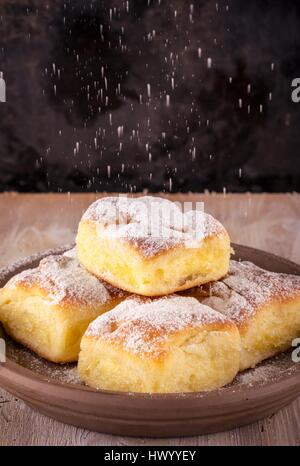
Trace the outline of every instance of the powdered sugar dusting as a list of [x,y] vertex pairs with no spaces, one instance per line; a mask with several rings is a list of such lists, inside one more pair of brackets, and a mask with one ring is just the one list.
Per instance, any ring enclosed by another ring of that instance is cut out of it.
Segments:
[[[229,273],[223,280],[209,284],[209,296],[204,298],[202,302],[223,313],[237,324],[241,324],[250,317],[255,314],[258,308],[273,299],[278,299],[282,300],[290,298],[300,293],[300,277],[293,275],[275,273],[264,270],[249,262],[238,262],[231,259]],[[201,297],[201,288],[197,295]]]
[[189,327],[195,327],[216,322],[222,323],[229,322],[224,316],[205,305],[199,303],[196,299],[172,295],[164,298],[152,299],[136,297],[131,297],[124,301],[111,311],[101,316],[91,323],[87,331],[87,335],[92,336],[97,336],[123,346],[127,350],[133,353],[143,354],[156,353],[161,352],[163,343],[168,337],[171,334]]
[[47,361],[38,356],[28,349],[23,347],[17,343],[13,342],[9,337],[6,337],[6,342],[7,358],[34,372],[43,376],[49,381],[56,381],[62,383],[81,385],[83,384],[79,377],[76,364],[72,363],[66,364],[58,364]]
[[225,283],[220,282],[212,283],[210,288],[211,296],[203,299],[203,303],[222,313],[232,320],[237,324],[241,323],[255,313],[255,309],[253,305],[243,296],[230,289]]
[[79,263],[75,250],[71,250],[62,255],[51,255],[41,260],[37,268],[26,270],[11,278],[5,286],[7,288],[15,287],[18,283],[27,286],[38,286],[47,291],[49,299],[53,304],[60,304],[65,300],[73,300],[79,303],[90,305],[104,304],[112,298],[110,291],[111,287],[107,287],[105,283],[99,280],[84,269]]
[[266,384],[266,383],[275,382],[279,378],[283,376],[287,377],[296,370],[297,364],[293,362],[290,351],[289,351],[273,357],[264,361],[252,369],[249,369],[238,374],[235,379],[231,385],[234,386],[245,386],[249,387]]
[[223,280],[225,284],[235,291],[243,296],[254,306],[258,306],[274,298],[283,300],[291,297],[300,292],[300,277],[298,276],[279,273],[270,272],[261,268],[250,262],[239,262],[231,260],[229,275]]
[[99,234],[134,244],[140,249],[145,256],[157,255],[160,251],[182,245],[190,247],[199,247],[204,239],[217,234],[224,230],[221,224],[211,216],[200,210],[193,210],[183,213],[181,208],[175,203],[163,198],[147,196],[137,198],[117,197],[109,197],[100,199],[91,205],[85,213],[82,220],[95,222],[99,228]]

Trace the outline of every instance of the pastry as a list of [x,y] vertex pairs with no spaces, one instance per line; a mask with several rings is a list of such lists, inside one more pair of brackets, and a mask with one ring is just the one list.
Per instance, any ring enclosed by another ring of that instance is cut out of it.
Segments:
[[192,289],[184,294],[195,297],[205,304],[222,313],[236,324],[240,332],[242,345],[240,367],[240,371],[254,366],[259,362],[291,347],[293,339],[300,336],[300,276],[290,275],[266,271],[249,262],[239,262],[231,260],[229,274],[220,281]]
[[89,323],[101,314],[111,309],[125,298],[126,293],[100,281],[81,267],[73,250],[62,255],[51,255],[42,260],[37,268],[26,270],[10,279],[8,283],[0,290],[0,319],[6,331],[12,338],[26,346],[44,358],[54,362],[68,362],[77,360],[78,356],[81,338]]
[[229,319],[205,305],[200,304],[196,299],[172,295],[166,297],[153,299],[134,296],[128,298],[111,311],[99,317],[91,323],[82,339],[78,365],[79,375],[86,384],[94,388],[118,391],[155,393],[189,392],[215,389],[229,383],[235,376],[239,368],[240,346],[240,337],[237,328]]
[[183,214],[181,210],[176,204],[165,199],[152,197],[131,198],[117,197],[101,198],[90,206],[80,221],[77,238],[77,251],[80,262],[90,272],[115,286],[131,292],[147,296],[158,296],[168,294],[220,278],[226,274],[229,266],[230,250],[229,236],[223,226],[211,216],[201,211],[194,210]]

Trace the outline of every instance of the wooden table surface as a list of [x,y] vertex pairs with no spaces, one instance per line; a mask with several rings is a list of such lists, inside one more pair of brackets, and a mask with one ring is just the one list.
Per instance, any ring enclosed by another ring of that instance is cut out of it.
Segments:
[[[108,446],[164,445],[174,446],[217,445],[300,445],[300,398],[286,408],[271,417],[248,426],[221,433],[188,438],[157,439],[127,438],[96,433],[63,424],[34,412],[21,401],[0,389],[0,445],[104,445]],[[77,225],[81,215],[88,205],[96,199],[95,194],[25,194],[5,193],[0,195],[0,266],[4,266],[18,258],[56,246],[70,243],[74,241]],[[218,218],[229,231],[232,241],[262,249],[282,256],[300,264],[300,194],[213,194],[197,195],[188,195],[188,201],[204,201],[205,210]],[[173,200],[187,200],[187,195],[174,195]]]

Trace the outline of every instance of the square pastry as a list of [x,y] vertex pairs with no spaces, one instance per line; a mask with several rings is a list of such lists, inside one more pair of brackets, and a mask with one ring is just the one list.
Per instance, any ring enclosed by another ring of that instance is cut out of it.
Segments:
[[76,240],[79,260],[85,268],[95,275],[116,286],[133,293],[148,296],[157,296],[169,294],[223,277],[228,272],[230,253],[230,240],[225,228],[215,219],[201,210],[193,210],[183,213],[178,205],[165,199],[147,196],[138,198],[109,197],[100,199],[91,205],[81,219]]
[[61,255],[52,255],[42,259],[38,267],[24,271],[10,279],[6,285],[0,290],[0,321],[3,325],[6,332],[14,339],[50,361],[64,363],[78,360],[79,351],[81,338],[90,322],[100,315],[116,306],[125,297],[125,293],[99,280],[81,267],[76,256],[75,249]]
[[197,298],[203,303],[222,313],[236,324],[240,332],[242,346],[240,366],[240,371],[254,366],[259,362],[291,347],[294,339],[300,336],[300,276],[269,272],[249,262],[240,262],[232,260],[230,264],[230,270],[226,277],[219,281],[189,290],[184,294]]
[[200,303],[195,299],[172,295],[155,299],[133,296],[128,298],[111,311],[97,318],[89,327],[82,339],[78,367],[80,377],[88,385],[95,388],[120,391],[158,393],[189,392],[215,389],[229,383],[235,376],[239,368],[240,356],[240,336],[235,324],[223,315]]

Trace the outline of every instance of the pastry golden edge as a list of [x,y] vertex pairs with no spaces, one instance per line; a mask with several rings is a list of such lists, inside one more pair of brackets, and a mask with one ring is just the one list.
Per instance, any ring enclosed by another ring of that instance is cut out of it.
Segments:
[[80,377],[88,386],[98,389],[129,392],[152,393],[172,393],[210,391],[221,387],[231,382],[237,374],[239,368],[240,348],[240,335],[235,325],[227,319],[225,322],[216,322],[204,324],[197,326],[191,326],[167,335],[162,349],[157,353],[155,349],[155,344],[150,331],[148,345],[153,344],[153,351],[143,355],[130,351],[124,347],[122,340],[112,342],[100,336],[91,335],[87,331],[81,341],[81,349],[78,364],[78,372]]
[[249,320],[237,325],[240,332],[242,344],[240,366],[240,371],[254,367],[260,362],[284,351],[290,348],[294,339],[300,336],[300,296],[295,296],[297,297],[282,301],[275,298],[258,309],[253,317],[249,318]]
[[174,292],[187,289],[201,284],[220,279],[228,272],[230,255],[230,240],[226,231],[223,227],[218,234],[205,238],[200,248],[188,248],[180,246],[165,250],[152,257],[144,257],[138,246],[128,242],[103,237],[98,232],[102,230],[94,222],[87,220],[81,220],[76,241],[78,258],[82,265],[90,272],[115,286],[130,292],[146,296],[157,296],[170,294]]
[[[285,300],[276,295],[271,299],[267,300],[260,306],[255,307],[253,315],[250,316],[244,315],[241,319],[233,320],[239,331],[241,338],[241,351],[239,372],[253,367],[254,368],[257,364],[290,348],[294,339],[300,336],[300,293],[296,291],[293,295],[291,290],[291,296]],[[197,287],[186,291],[181,295],[197,298],[199,302],[206,304],[221,313],[230,318],[219,306],[214,306],[211,299],[207,290],[203,293],[203,289]]]
[[77,361],[80,347],[80,341],[90,322],[103,313],[108,311],[120,303],[122,299],[117,298],[100,305],[92,307],[70,300],[54,305],[49,298],[47,292],[37,285],[29,287],[20,283],[13,289],[3,287],[0,291],[0,320],[7,334],[17,341],[30,349],[40,356],[50,361],[58,363],[64,363]]

